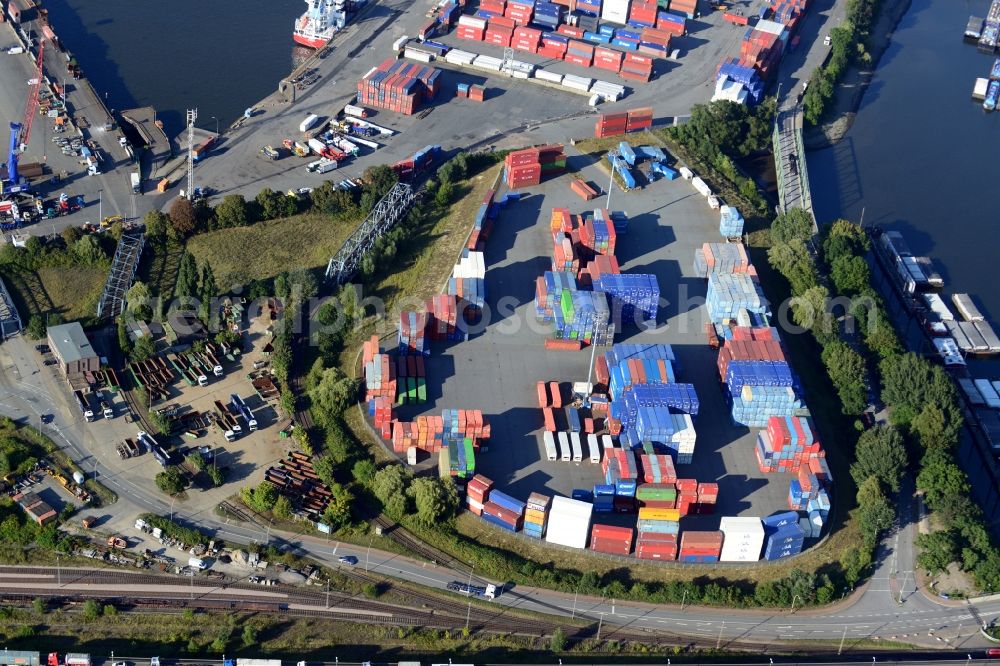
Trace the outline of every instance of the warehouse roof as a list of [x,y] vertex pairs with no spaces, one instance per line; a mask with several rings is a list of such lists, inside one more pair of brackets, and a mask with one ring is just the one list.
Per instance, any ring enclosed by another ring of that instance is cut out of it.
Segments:
[[50,341],[56,348],[59,357],[65,364],[97,356],[82,327],[77,321],[66,324],[49,327],[48,332]]

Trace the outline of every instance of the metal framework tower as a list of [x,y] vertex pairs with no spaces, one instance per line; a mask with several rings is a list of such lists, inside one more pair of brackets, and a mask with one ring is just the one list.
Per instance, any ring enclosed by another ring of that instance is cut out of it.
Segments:
[[194,193],[194,156],[195,140],[194,136],[195,122],[198,116],[198,109],[187,109],[188,150],[187,183],[187,198],[193,201]]
[[376,205],[363,223],[345,242],[338,252],[329,261],[325,277],[336,284],[343,284],[352,278],[356,272],[364,255],[372,248],[377,240],[396,225],[408,211],[416,196],[411,187],[405,183],[397,183]]
[[501,71],[505,73],[509,76],[513,76],[513,71],[514,49],[510,47],[504,47],[503,61],[501,65]]

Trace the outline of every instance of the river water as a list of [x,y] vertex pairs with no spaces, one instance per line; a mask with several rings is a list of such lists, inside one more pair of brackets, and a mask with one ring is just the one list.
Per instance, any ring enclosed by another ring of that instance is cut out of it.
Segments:
[[76,56],[88,78],[99,93],[107,93],[109,107],[117,110],[149,105],[155,106],[169,136],[174,136],[183,128],[186,108],[199,108],[198,126],[215,131],[215,116],[223,129],[242,114],[245,108],[276,90],[278,81],[292,70],[295,62],[313,52],[293,44],[291,37],[294,20],[306,9],[303,0],[172,0],[166,3],[137,0],[43,0],[53,26],[66,48]]
[[[984,17],[990,0],[913,0],[879,65],[854,122],[845,139],[832,148],[808,154],[808,164],[814,204],[820,223],[841,217],[872,224],[900,231],[915,254],[931,256],[945,280],[945,293],[970,292],[995,329],[1000,331],[1000,289],[995,288],[1000,261],[997,244],[998,230],[997,202],[1000,149],[1000,113],[987,114],[970,96],[976,77],[987,77],[994,58],[961,39],[970,14]],[[976,373],[1000,378],[1000,362],[976,363]]]

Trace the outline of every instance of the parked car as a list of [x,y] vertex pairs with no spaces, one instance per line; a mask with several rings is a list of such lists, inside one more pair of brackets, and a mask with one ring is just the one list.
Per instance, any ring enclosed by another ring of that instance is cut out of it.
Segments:
[[338,558],[338,562],[352,566],[356,565],[358,562],[358,558],[354,556],[342,556]]

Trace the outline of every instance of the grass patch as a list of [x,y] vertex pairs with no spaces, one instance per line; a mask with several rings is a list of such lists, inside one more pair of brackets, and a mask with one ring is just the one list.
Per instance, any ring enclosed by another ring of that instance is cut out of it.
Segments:
[[187,249],[202,266],[207,260],[211,265],[217,282],[224,291],[233,285],[245,284],[251,281],[271,278],[283,272],[299,269],[313,269],[325,266],[357,226],[356,222],[340,217],[334,217],[313,213],[304,213],[293,217],[256,223],[247,227],[225,229],[196,235],[187,242]]
[[152,294],[160,296],[166,299],[172,297],[178,274],[181,260],[184,250],[183,244],[171,241],[164,241],[157,243],[148,242],[143,254],[138,271],[137,279],[150,287]]
[[5,276],[12,297],[25,322],[32,316],[60,315],[67,321],[88,319],[95,316],[97,304],[107,278],[107,270],[101,267],[85,266],[68,267],[45,267],[33,272],[27,272]]

